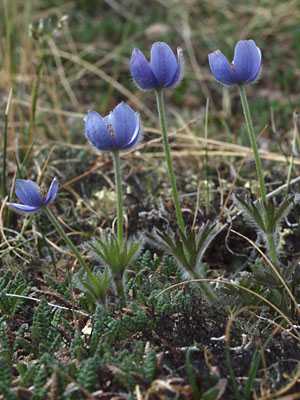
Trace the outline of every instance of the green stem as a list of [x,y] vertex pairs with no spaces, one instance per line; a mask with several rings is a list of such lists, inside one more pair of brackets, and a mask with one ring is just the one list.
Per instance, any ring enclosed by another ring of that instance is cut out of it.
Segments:
[[267,239],[267,243],[271,261],[276,269],[279,270],[279,264],[280,266],[279,260],[277,254],[275,242],[274,234],[271,233],[266,235]]
[[156,92],[157,105],[162,136],[163,140],[164,150],[168,168],[169,176],[170,181],[172,190],[174,203],[177,217],[178,224],[181,231],[184,232],[184,224],[181,211],[178,193],[175,176],[173,167],[168,139],[167,132],[165,116],[164,108],[163,95],[163,89],[157,89]]
[[113,152],[114,169],[115,173],[115,181],[117,200],[117,228],[118,240],[119,246],[122,246],[123,240],[123,212],[122,191],[121,176],[119,151],[117,150]]
[[264,178],[262,170],[261,162],[258,149],[256,142],[251,116],[249,108],[246,94],[244,84],[239,86],[242,104],[245,118],[252,147],[255,160],[258,177],[260,186],[261,196],[264,204],[267,204],[267,199]]
[[65,233],[63,229],[53,214],[47,206],[43,208],[45,213],[56,228],[59,233],[61,236],[65,241],[69,247],[83,267],[89,279],[93,282],[93,275],[88,266],[77,249],[76,248]]
[[[240,95],[246,122],[251,143],[255,160],[258,177],[260,188],[264,209],[265,224],[268,228],[269,224],[269,218],[267,210],[267,198],[263,174],[262,169],[261,162],[258,149],[256,142],[254,130],[248,103],[245,88],[243,84],[239,86],[240,91]],[[266,234],[268,248],[271,260],[274,266],[278,269],[279,267],[279,261],[276,250],[274,234],[270,234]]]
[[122,278],[114,278],[114,282],[118,296],[120,304],[120,308],[126,307],[125,298],[125,293],[123,285]]
[[[199,285],[201,289],[204,293],[207,298],[210,302],[211,303],[216,303],[218,299],[218,297],[215,290],[206,282],[199,282]],[[194,275],[194,279],[202,279],[206,277],[196,271],[192,274]]]

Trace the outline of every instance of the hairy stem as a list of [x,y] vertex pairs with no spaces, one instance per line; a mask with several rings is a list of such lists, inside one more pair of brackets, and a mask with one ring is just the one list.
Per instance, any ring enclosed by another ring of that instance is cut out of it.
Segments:
[[122,309],[124,307],[126,307],[125,298],[125,292],[124,290],[122,278],[118,278],[113,278],[114,282],[118,296],[119,300],[120,309]]
[[[260,188],[261,195],[264,205],[264,214],[266,226],[269,226],[269,217],[267,211],[267,198],[265,186],[263,173],[258,149],[255,137],[252,120],[248,103],[245,88],[243,84],[239,86],[240,91],[240,95],[244,113],[245,118],[252,147],[255,160],[258,177]],[[274,235],[270,233],[266,235],[267,245],[269,252],[270,257],[273,264],[278,270],[279,266],[279,262],[276,250],[275,241]]]
[[241,99],[245,118],[252,147],[255,160],[258,177],[260,187],[261,195],[264,204],[267,204],[267,199],[264,178],[262,170],[261,162],[258,149],[256,142],[254,130],[248,103],[245,89],[244,85],[239,86]]
[[123,211],[122,190],[121,177],[120,164],[120,160],[119,151],[117,150],[113,152],[114,169],[115,175],[115,183],[117,199],[117,230],[118,240],[119,246],[122,246],[123,240]]
[[[211,287],[209,283],[205,282],[199,282],[199,285],[201,289],[210,303],[215,303],[218,299],[218,297],[215,290]],[[193,275],[194,275],[194,279],[202,279],[206,277],[202,274],[198,272],[194,272]]]
[[170,181],[172,190],[173,197],[177,218],[178,224],[181,231],[184,232],[184,224],[181,211],[178,193],[175,176],[173,167],[168,139],[167,132],[164,107],[163,96],[163,89],[156,90],[157,105],[162,136],[163,140],[164,150],[168,168],[169,176]]
[[267,234],[266,237],[267,241],[267,245],[269,252],[270,258],[274,266],[278,271],[279,267],[279,260],[277,254],[274,234]]

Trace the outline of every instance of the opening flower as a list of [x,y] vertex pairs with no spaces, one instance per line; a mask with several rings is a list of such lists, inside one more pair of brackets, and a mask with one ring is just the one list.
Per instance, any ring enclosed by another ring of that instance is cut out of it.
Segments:
[[169,45],[163,42],[157,42],[152,45],[151,53],[150,66],[144,54],[139,49],[135,48],[132,54],[130,67],[132,76],[137,85],[144,90],[149,90],[163,88],[172,87],[179,83],[183,72],[183,64],[182,49],[178,48],[177,51],[177,60]]
[[99,150],[102,151],[127,150],[133,148],[141,137],[141,126],[138,113],[136,113],[127,105],[123,102],[116,106],[110,114],[103,118],[95,111],[90,110],[85,120],[85,128],[87,137],[91,144]]
[[220,82],[226,85],[232,86],[237,85],[244,85],[252,83],[257,77],[259,73],[261,65],[261,52],[253,40],[242,40],[237,43],[235,49],[233,62],[231,64],[219,49],[208,55],[210,68],[215,78]]
[[7,202],[6,204],[14,208],[19,211],[24,212],[33,213],[39,211],[42,207],[47,206],[54,201],[57,193],[58,187],[58,182],[55,177],[52,182],[48,191],[46,189],[44,186],[40,186],[34,182],[29,180],[17,179],[15,183],[15,192],[18,198],[23,204],[13,203]]

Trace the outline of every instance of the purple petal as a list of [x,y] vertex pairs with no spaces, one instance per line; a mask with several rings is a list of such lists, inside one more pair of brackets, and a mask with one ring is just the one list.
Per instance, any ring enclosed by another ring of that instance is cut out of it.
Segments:
[[177,62],[174,54],[170,47],[166,43],[162,42],[157,42],[153,44],[151,51],[151,56],[150,65],[153,72],[157,80],[160,87],[165,87],[172,79],[176,72],[177,66]]
[[21,202],[28,206],[35,207],[39,207],[43,205],[43,199],[40,193],[41,190],[39,186],[34,182],[29,180],[17,179],[15,183],[15,192],[17,196]]
[[42,207],[38,206],[31,206],[22,204],[14,203],[7,202],[6,205],[14,208],[18,211],[24,212],[33,213],[37,211]]
[[238,82],[245,82],[249,83],[253,81],[257,76],[260,69],[261,63],[261,53],[253,40],[243,40],[238,42],[235,48],[234,59],[233,63],[234,65],[234,70],[236,71]]
[[136,117],[135,112],[128,106],[123,102],[114,108],[112,115],[113,117],[113,127],[115,134],[115,139],[117,147],[122,148],[127,145],[132,141],[132,137],[135,135],[140,121]]
[[220,82],[227,85],[232,86],[236,84],[237,84],[236,74],[227,59],[219,49],[208,55],[210,68],[215,78]]
[[259,47],[257,47],[258,53],[257,52],[258,57],[256,61],[255,62],[257,65],[257,69],[253,68],[253,72],[251,76],[248,78],[247,83],[251,83],[251,82],[255,81],[259,73],[261,66],[261,51]]
[[122,150],[128,150],[134,147],[137,143],[142,138],[141,129],[141,125],[138,113],[135,113],[136,121],[137,121],[136,126],[136,128],[131,138],[130,142],[126,145],[122,147]]
[[58,189],[58,182],[56,178],[54,178],[52,182],[48,191],[45,203],[45,205],[48,205],[53,202],[56,196]]
[[130,68],[132,76],[135,82],[141,89],[146,90],[150,90],[159,87],[159,85],[155,77],[145,56],[139,49],[135,48],[132,53]]
[[103,120],[101,116],[96,112],[90,110],[85,120],[85,125],[86,135],[91,144],[99,150],[102,151],[107,151],[111,150],[115,148],[115,143],[113,137],[108,128],[105,124],[105,119]]
[[177,51],[177,59],[178,57],[177,67],[175,73],[170,81],[165,87],[171,87],[177,84],[179,84],[183,75],[183,52],[181,48],[178,48]]

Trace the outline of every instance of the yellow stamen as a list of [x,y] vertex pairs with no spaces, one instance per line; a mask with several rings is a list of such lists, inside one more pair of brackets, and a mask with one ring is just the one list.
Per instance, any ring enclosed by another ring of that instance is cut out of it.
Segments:
[[42,184],[39,191],[38,192],[41,196],[43,200],[43,203],[45,203],[47,196],[47,194],[48,192],[46,187],[45,184]]
[[113,129],[112,130],[112,125],[111,124],[107,124],[107,127],[110,133],[113,138],[115,137],[115,133]]

